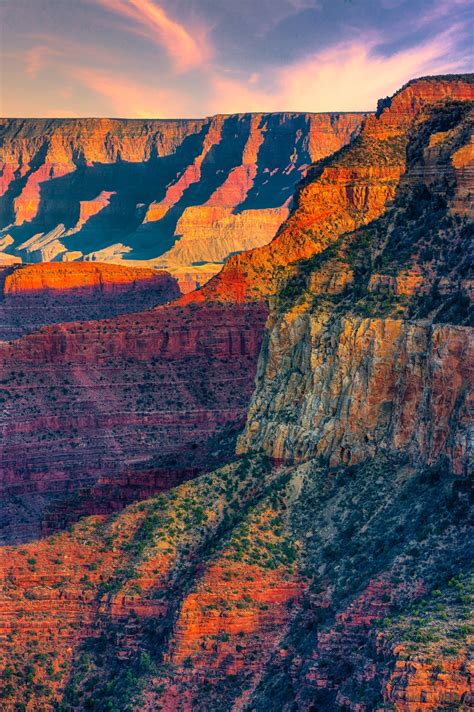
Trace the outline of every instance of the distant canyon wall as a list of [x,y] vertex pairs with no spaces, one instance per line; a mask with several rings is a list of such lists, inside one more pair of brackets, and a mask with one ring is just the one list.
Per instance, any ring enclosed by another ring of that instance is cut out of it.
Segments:
[[182,292],[207,282],[230,254],[268,243],[288,215],[294,188],[312,162],[329,155],[348,142],[358,131],[365,113],[309,114],[305,113],[220,115],[200,120],[0,119],[0,263],[89,260],[165,267],[178,278]]
[[48,324],[75,321],[85,321],[116,316],[127,313],[142,311],[176,299],[181,294],[176,280],[165,271],[92,262],[17,264],[0,267],[0,340],[10,341]]

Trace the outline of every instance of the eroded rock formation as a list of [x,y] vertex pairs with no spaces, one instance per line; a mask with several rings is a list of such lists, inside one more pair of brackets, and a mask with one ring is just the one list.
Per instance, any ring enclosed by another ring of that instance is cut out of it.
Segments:
[[44,263],[0,268],[0,340],[11,340],[51,323],[80,320],[84,321],[109,317],[119,314],[145,310],[174,299],[181,295],[176,280],[162,270],[129,267],[98,263]]
[[[68,521],[77,512],[106,511],[134,498],[169,485],[231,457],[237,431],[242,427],[252,389],[267,310],[263,304],[237,306],[210,304],[201,308],[171,304],[152,310],[106,320],[67,323],[45,328],[1,347],[3,413],[2,478],[3,496],[9,495],[2,513],[3,525],[12,536],[36,535],[45,509],[54,501],[66,498],[58,524]],[[90,488],[102,478],[111,483],[108,498],[95,497]],[[141,485],[139,469],[148,474]]]

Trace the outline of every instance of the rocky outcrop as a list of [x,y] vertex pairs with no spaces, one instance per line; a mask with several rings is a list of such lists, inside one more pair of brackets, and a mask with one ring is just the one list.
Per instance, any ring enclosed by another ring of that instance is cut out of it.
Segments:
[[[457,218],[465,190],[463,181],[457,182],[456,158],[469,140],[472,126],[471,102],[463,105],[427,110],[407,136],[407,168],[396,194],[386,213],[367,227],[345,235],[337,244],[295,270],[275,302],[259,366],[257,387],[249,412],[246,430],[239,443],[239,452],[259,447],[276,460],[296,462],[321,455],[332,465],[342,463],[353,464],[387,450],[402,452],[417,461],[432,464],[442,456],[448,457],[455,471],[462,474],[472,466],[473,446],[470,424],[474,338],[469,316],[470,294],[469,265],[460,257],[468,249],[470,228],[466,218]],[[402,129],[406,118],[405,107],[415,105],[415,84],[408,87],[408,100],[401,91],[379,117],[366,122],[372,135]],[[351,154],[359,152],[366,138],[366,127],[356,143],[345,151],[345,162],[351,162]],[[324,190],[323,172],[302,197]],[[395,118],[388,116],[396,106]]]
[[[233,465],[145,503],[127,509],[115,521],[92,517],[54,537],[27,545],[21,549],[3,548],[1,555],[2,570],[5,576],[0,595],[2,601],[0,623],[2,669],[9,671],[0,677],[2,705],[6,710],[13,710],[18,700],[26,697],[33,704],[41,698],[47,706],[64,698],[74,707],[82,682],[70,675],[84,654],[91,662],[90,672],[96,667],[95,647],[109,658],[104,671],[116,667],[137,668],[124,688],[111,685],[121,704],[137,693],[144,664],[148,674],[155,672],[155,662],[163,653],[158,640],[164,640],[186,594],[182,584],[200,574],[196,561],[205,557],[208,547],[222,539],[220,529],[225,522],[228,507],[237,495],[241,508],[240,517],[245,519],[247,507],[265,494],[275,477],[268,469],[247,463],[247,467]],[[267,591],[261,593],[254,617],[254,628],[262,621],[262,632],[273,627],[275,636],[281,636],[281,626],[274,614],[284,611],[285,602],[297,597],[300,583],[279,584],[277,573],[267,572]],[[253,587],[249,579],[234,603],[247,605],[248,592]],[[143,656],[150,632],[153,657]],[[220,492],[219,482],[226,482],[229,490]],[[94,693],[98,700],[103,697],[104,689]],[[272,601],[280,608],[270,611]],[[260,574],[259,567],[253,566],[254,573]],[[177,649],[172,657],[180,658]],[[16,656],[8,657],[13,648]],[[158,691],[158,682],[152,689]]]
[[467,471],[472,457],[469,429],[469,415],[473,396],[466,391],[472,378],[472,365],[474,361],[474,337],[470,328],[459,326],[407,323],[400,319],[377,319],[345,318],[335,323],[326,316],[301,314],[285,316],[272,330],[267,346],[269,355],[259,373],[259,382],[266,385],[254,396],[249,413],[247,429],[239,444],[240,450],[262,447],[268,455],[278,460],[301,461],[321,454],[333,465],[343,462],[351,464],[376,455],[380,450],[394,449],[409,453],[416,459],[433,463],[442,455],[448,455],[459,473]]
[[43,263],[36,265],[22,265],[0,270],[0,282],[2,291],[0,295],[0,339],[11,340],[51,323],[79,320],[87,321],[150,308],[177,298],[180,294],[176,281],[164,271],[126,267],[96,263]]
[[74,707],[97,705],[186,711],[264,709],[279,710],[344,709],[367,712],[385,705],[406,712],[448,705],[469,709],[472,700],[469,655],[472,590],[467,574],[453,578],[453,571],[469,566],[470,548],[465,496],[468,482],[444,470],[420,472],[397,461],[377,459],[352,468],[324,469],[312,461],[291,469],[272,469],[257,459],[234,464],[128,508],[113,518],[90,517],[54,537],[2,551],[5,580],[1,595],[0,633],[3,637],[0,658],[7,672],[0,681],[5,711],[13,710],[18,699]]
[[[414,80],[395,94],[378,115],[368,117],[355,141],[328,159],[320,161],[309,172],[296,194],[294,209],[273,240],[266,246],[230,258],[221,273],[210,282],[203,294],[203,298],[215,298],[223,300],[249,300],[274,294],[279,288],[281,272],[290,264],[320,253],[341,236],[380,217],[393,199],[406,168],[406,150],[410,128],[417,117],[422,120],[424,113],[429,107],[445,101],[468,102],[474,100],[474,86],[468,76]],[[454,162],[472,161],[472,153],[461,153]],[[471,168],[467,167],[460,175],[469,177]]]
[[[296,185],[310,163],[337,150],[356,134],[365,114],[287,114],[218,116],[200,120],[113,120],[103,119],[49,120],[3,119],[0,124],[1,206],[0,223],[12,241],[1,246],[4,263],[14,257],[26,262],[88,260],[114,262],[139,260],[169,268],[186,291],[190,277],[197,287],[216,273],[215,261],[221,264],[231,254],[267,243],[288,214],[287,206]],[[207,270],[192,270],[193,264],[209,263]],[[210,230],[210,220],[218,220],[217,233]]]

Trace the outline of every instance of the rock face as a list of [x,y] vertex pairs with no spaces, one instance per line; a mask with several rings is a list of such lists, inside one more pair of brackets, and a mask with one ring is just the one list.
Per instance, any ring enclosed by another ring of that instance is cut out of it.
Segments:
[[5,583],[1,595],[1,658],[5,670],[1,683],[4,709],[13,711],[18,701],[53,705],[59,701],[73,709],[119,707],[152,710],[305,710],[372,710],[387,706],[409,712],[446,707],[469,709],[472,704],[469,632],[472,621],[472,588],[466,575],[455,576],[456,569],[469,567],[471,530],[466,520],[468,481],[443,471],[418,472],[394,460],[372,461],[351,470],[318,468],[314,462],[277,471],[257,459],[228,466],[123,511],[117,518],[90,517],[54,537],[1,551]]
[[[89,451],[100,459],[101,475],[86,483],[75,512],[84,513],[98,491],[110,508],[115,484],[123,505],[135,483],[145,496],[150,482],[133,471],[133,461],[158,446],[184,468],[183,452],[196,443],[203,458],[224,459],[211,445],[226,413],[234,435],[238,418],[247,418],[235,461],[173,488],[169,469],[162,493],[111,516],[86,517],[64,532],[2,551],[5,576],[0,622],[4,709],[33,708],[165,710],[171,712],[266,710],[280,712],[471,709],[474,705],[472,660],[472,382],[472,228],[469,183],[472,165],[473,77],[415,80],[378,108],[352,145],[312,167],[298,193],[293,213],[270,245],[229,259],[221,274],[198,292],[151,311],[98,322],[50,326],[4,347],[3,360],[15,388],[4,425],[8,453],[14,453],[7,479],[13,507],[28,500],[17,489],[19,452],[28,454],[25,488],[63,486],[87,471],[86,451],[63,456],[72,441],[50,436],[67,424],[75,438],[104,437]],[[148,429],[158,394],[176,406],[162,429]],[[29,380],[38,367],[49,375],[33,419]],[[77,463],[76,477],[54,476],[45,451],[56,452],[56,462]],[[31,431],[34,453],[47,475],[40,477],[23,439]],[[192,394],[201,405],[189,430]],[[48,527],[65,514],[60,507],[49,512]],[[130,471],[112,470],[127,457]],[[258,357],[257,382],[248,407]],[[172,466],[165,458],[156,467]]]
[[[261,447],[275,460],[298,461],[321,455],[332,465],[344,462],[351,465],[386,449],[400,451],[423,463],[433,463],[445,454],[458,474],[472,467],[473,447],[470,425],[472,371],[474,359],[474,338],[472,330],[471,279],[466,255],[470,251],[471,225],[460,205],[466,198],[463,182],[455,165],[470,139],[472,128],[472,101],[428,111],[424,108],[407,137],[407,159],[404,176],[384,216],[350,234],[319,256],[300,265],[283,288],[275,304],[259,370],[257,387],[239,449]],[[384,118],[396,107],[407,105],[399,93],[377,121],[393,127],[394,119]],[[364,147],[366,127],[356,143],[344,152],[346,163]],[[306,196],[323,189],[322,176],[316,178],[314,187],[303,190],[299,210],[304,211]],[[368,119],[370,134],[380,133],[376,119]],[[474,166],[473,152],[463,162]],[[416,84],[407,88],[411,98]]]
[[[46,512],[54,502],[61,506],[56,525],[62,525],[79,513],[109,511],[130,500],[164,488],[230,457],[238,430],[242,427],[251,393],[267,310],[263,304],[232,306],[210,304],[198,309],[175,303],[137,314],[129,314],[106,320],[68,323],[44,328],[9,344],[0,345],[2,370],[2,481],[3,495],[9,497],[1,515],[5,535],[22,537],[36,535]],[[98,483],[104,498],[92,489]],[[55,525],[53,515],[48,526]]]
[[180,294],[176,280],[164,271],[128,267],[98,263],[46,263],[0,268],[0,282],[2,290],[0,297],[0,340],[11,340],[51,323],[79,320],[87,321],[150,308],[177,298]]
[[200,120],[155,121],[91,119],[43,120],[2,119],[0,125],[1,206],[0,211],[0,261],[6,263],[15,258],[25,262],[95,260],[110,262],[141,261],[167,267],[178,279],[181,289],[189,291],[212,277],[230,254],[268,243],[287,215],[294,188],[310,163],[339,149],[357,133],[365,114],[288,114],[216,116]]
[[344,462],[351,464],[376,455],[380,449],[395,448],[427,462],[435,462],[443,453],[449,456],[457,472],[466,472],[472,460],[469,426],[470,397],[465,386],[472,381],[472,367],[474,356],[474,341],[471,329],[460,326],[407,323],[400,319],[342,318],[336,324],[328,322],[328,316],[299,314],[290,321],[285,317],[272,331],[268,345],[269,353],[264,369],[258,374],[261,387],[253,399],[246,431],[239,448],[252,448],[258,444],[276,460],[299,461],[318,455],[326,456],[332,465]]

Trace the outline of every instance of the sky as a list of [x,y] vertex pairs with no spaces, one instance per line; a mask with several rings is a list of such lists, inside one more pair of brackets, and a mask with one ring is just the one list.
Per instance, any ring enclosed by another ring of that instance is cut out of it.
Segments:
[[146,118],[204,117],[212,114],[254,111],[359,111],[375,109],[377,99],[392,93],[410,79],[422,75],[473,71],[473,0],[0,0],[0,114],[5,117],[58,117],[91,116]]

